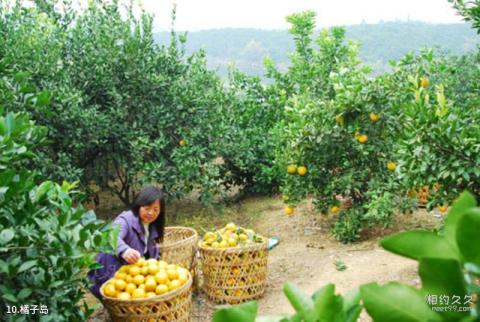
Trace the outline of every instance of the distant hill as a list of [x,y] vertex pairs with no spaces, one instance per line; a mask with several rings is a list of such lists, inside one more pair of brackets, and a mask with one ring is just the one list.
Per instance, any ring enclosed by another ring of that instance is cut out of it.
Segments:
[[[360,56],[364,62],[374,68],[376,73],[380,73],[389,69],[388,60],[397,60],[405,55],[409,51],[434,47],[455,54],[462,54],[474,50],[480,42],[480,38],[468,24],[461,23],[455,24],[432,24],[420,22],[388,22],[376,24],[365,24],[346,26],[347,38],[361,42]],[[264,71],[263,66],[263,57],[270,55],[281,69],[286,69],[288,65],[287,54],[294,49],[292,38],[287,30],[231,29],[215,29],[188,33],[186,48],[189,53],[204,48],[207,54],[209,67],[217,69],[222,76],[226,76],[228,64],[234,62],[239,69],[248,74],[262,76]],[[154,34],[156,42],[163,44],[168,43],[170,34],[166,32]]]

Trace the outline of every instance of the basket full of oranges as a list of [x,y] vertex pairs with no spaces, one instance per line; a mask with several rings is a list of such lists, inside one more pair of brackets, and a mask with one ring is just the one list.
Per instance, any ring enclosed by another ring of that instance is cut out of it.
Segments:
[[100,292],[103,298],[103,303],[114,321],[174,321],[179,322],[190,321],[192,277],[188,269],[162,261],[141,258],[138,262],[134,264],[121,266],[112,279],[101,285]]
[[203,291],[207,294],[208,298],[217,303],[225,303],[234,304],[243,302],[258,298],[263,295],[265,289],[267,274],[268,244],[267,239],[257,234],[253,230],[243,228],[238,226],[233,223],[229,223],[225,227],[213,232],[206,232],[203,238],[199,243],[200,257],[203,276]]

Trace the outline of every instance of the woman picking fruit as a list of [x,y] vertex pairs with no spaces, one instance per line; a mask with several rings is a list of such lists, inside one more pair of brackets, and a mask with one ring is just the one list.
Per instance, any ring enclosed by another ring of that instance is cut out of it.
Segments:
[[154,186],[149,186],[142,189],[135,198],[131,209],[120,213],[113,222],[113,226],[120,225],[120,229],[117,247],[116,254],[99,253],[96,258],[103,267],[89,271],[88,276],[93,285],[90,289],[97,298],[102,299],[99,290],[102,284],[112,277],[119,268],[126,263],[133,264],[137,262],[141,257],[159,259],[159,251],[156,244],[163,239],[165,222],[165,204],[163,192]]

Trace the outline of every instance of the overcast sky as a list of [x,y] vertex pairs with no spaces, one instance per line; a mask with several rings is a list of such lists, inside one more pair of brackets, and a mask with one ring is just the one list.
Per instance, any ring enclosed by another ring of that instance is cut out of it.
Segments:
[[417,20],[435,23],[449,23],[462,21],[447,0],[293,0],[153,0],[143,0],[144,6],[147,11],[155,15],[155,30],[170,30],[170,14],[173,3],[177,3],[177,12],[176,31],[193,31],[216,28],[239,27],[267,29],[285,29],[289,27],[284,18],[289,14],[309,9],[317,12],[317,26],[322,27],[336,25],[345,25],[363,23],[376,23],[380,21],[409,20]]

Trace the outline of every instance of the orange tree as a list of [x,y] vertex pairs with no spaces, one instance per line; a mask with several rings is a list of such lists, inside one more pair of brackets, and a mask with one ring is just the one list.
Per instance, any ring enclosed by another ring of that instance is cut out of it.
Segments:
[[459,103],[446,97],[443,84],[427,87],[418,86],[416,79],[412,78],[411,89],[414,97],[409,104],[405,105],[402,118],[404,130],[398,145],[398,153],[403,161],[407,184],[412,187],[423,185],[431,187],[428,207],[440,206],[443,212],[446,207],[460,191],[467,189],[471,191],[478,197],[480,196],[480,169],[478,165],[480,161],[480,147],[479,143],[480,133],[480,112],[475,98]]
[[37,150],[36,167],[46,178],[80,180],[85,189],[97,186],[118,196],[125,204],[129,204],[138,187],[148,181],[161,183],[170,196],[179,196],[199,187],[201,199],[208,200],[217,189],[218,169],[211,162],[219,155],[215,145],[222,125],[218,120],[224,100],[223,84],[217,75],[207,70],[204,53],[187,56],[184,50],[185,36],[173,33],[169,46],[159,46],[153,42],[152,17],[146,14],[136,15],[131,7],[123,17],[118,2],[91,1],[84,12],[75,12],[69,5],[55,6],[56,1],[37,1],[30,9],[17,4],[0,9],[0,64],[13,73],[24,72],[22,79],[15,82],[14,86],[23,87],[22,82],[32,83],[41,91],[39,104],[12,104],[8,107],[14,111],[27,111],[38,124],[48,127],[50,144]]
[[382,76],[390,93],[389,97],[399,123],[396,148],[402,171],[402,180],[405,187],[413,189],[423,186],[430,186],[428,208],[438,207],[444,212],[455,195],[467,188],[479,197],[480,191],[478,161],[478,139],[480,135],[478,124],[479,115],[477,106],[480,102],[480,89],[479,85],[480,73],[478,66],[479,58],[478,53],[471,53],[460,57],[450,56],[429,50],[424,50],[418,55],[411,53],[392,65],[393,73]]
[[271,193],[277,191],[279,183],[278,176],[273,165],[276,140],[269,133],[283,116],[281,107],[286,103],[286,95],[281,95],[275,87],[263,84],[259,77],[248,76],[237,70],[232,69],[229,74],[227,91],[228,99],[222,109],[219,119],[222,129],[217,148],[222,161],[219,167],[219,177],[222,181],[222,185],[228,189],[234,186],[241,188],[243,193]]
[[[394,132],[397,126],[388,97],[388,89],[384,88],[382,79],[368,79],[369,68],[361,67],[357,54],[357,47],[353,44],[345,44],[343,29],[337,28],[321,32],[317,40],[318,50],[313,48],[311,35],[314,27],[313,12],[291,15],[288,19],[292,24],[291,32],[296,42],[296,50],[291,56],[291,66],[286,74],[274,70],[277,82],[284,85],[292,93],[284,109],[284,120],[279,122],[276,133],[279,140],[275,163],[283,174],[281,191],[286,205],[286,214],[293,214],[295,204],[308,196],[313,196],[315,207],[324,213],[335,213],[337,217],[332,233],[341,241],[348,242],[358,239],[363,225],[377,223],[388,224],[398,199],[395,194],[398,189],[397,157],[393,153]],[[342,208],[339,197],[350,199],[352,205]]]

